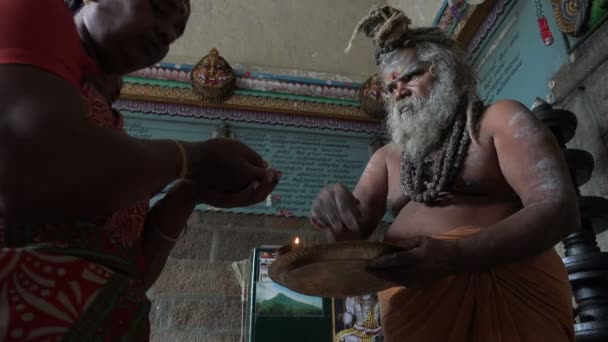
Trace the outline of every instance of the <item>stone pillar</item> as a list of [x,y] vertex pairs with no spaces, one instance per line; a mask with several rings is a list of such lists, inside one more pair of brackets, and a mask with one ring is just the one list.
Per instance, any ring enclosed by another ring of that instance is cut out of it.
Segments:
[[596,234],[608,228],[608,225],[601,225],[603,219],[608,218],[608,200],[602,197],[586,196],[581,196],[578,188],[590,180],[594,166],[594,159],[587,151],[575,149],[567,149],[565,144],[573,138],[577,125],[577,118],[572,112],[561,109],[554,109],[544,101],[537,99],[537,104],[533,110],[534,114],[549,127],[556,137],[564,152],[577,191],[581,213],[582,223],[579,230],[569,235],[563,242],[566,256],[562,258],[567,270],[577,306],[574,313],[577,320],[575,327],[576,338],[578,342],[593,342],[608,341],[608,253],[601,251],[597,244]]

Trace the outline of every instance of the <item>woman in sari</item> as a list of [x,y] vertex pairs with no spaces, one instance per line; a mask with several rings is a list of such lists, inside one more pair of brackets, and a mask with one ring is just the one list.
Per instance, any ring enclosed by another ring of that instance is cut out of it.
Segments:
[[[222,207],[247,206],[263,200],[279,180],[279,171],[269,169],[257,153],[235,140],[217,139],[196,143],[166,140],[142,140],[125,135],[121,116],[110,108],[108,86],[119,79],[115,75],[125,74],[158,62],[167,54],[169,45],[183,33],[190,10],[188,0],[95,0],[82,7],[74,17],[62,0],[19,1],[0,0],[0,178],[0,341],[88,341],[147,340],[149,336],[148,316],[150,304],[144,293],[156,279],[195,205],[201,203]],[[152,208],[148,207],[149,196],[177,180],[168,194]]]

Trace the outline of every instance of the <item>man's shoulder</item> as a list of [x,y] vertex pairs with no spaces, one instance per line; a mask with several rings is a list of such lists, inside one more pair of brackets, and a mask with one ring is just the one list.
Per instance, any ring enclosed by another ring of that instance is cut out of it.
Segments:
[[507,99],[503,99],[495,102],[486,107],[485,114],[484,112],[484,117],[488,116],[488,117],[492,118],[498,116],[513,115],[521,111],[528,111],[528,109],[525,105],[518,101]]
[[373,156],[376,159],[381,159],[386,161],[388,159],[400,158],[401,154],[401,151],[399,147],[394,144],[396,143],[391,142],[383,146],[376,151]]
[[520,121],[534,120],[534,116],[526,106],[520,102],[513,100],[506,99],[504,100],[499,100],[493,103],[486,108],[480,120],[479,125],[480,133],[484,133],[492,135],[499,131],[507,129]]

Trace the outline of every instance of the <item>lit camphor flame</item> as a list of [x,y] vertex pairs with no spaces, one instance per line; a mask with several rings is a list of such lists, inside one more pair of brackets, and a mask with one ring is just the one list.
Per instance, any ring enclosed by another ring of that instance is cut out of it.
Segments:
[[300,241],[299,237],[296,237],[294,240],[294,244],[297,245],[301,244],[300,243]]

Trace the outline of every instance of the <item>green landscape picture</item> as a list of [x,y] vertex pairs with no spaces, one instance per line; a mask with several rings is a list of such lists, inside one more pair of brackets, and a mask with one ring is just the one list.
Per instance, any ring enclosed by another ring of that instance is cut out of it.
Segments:
[[322,298],[318,297],[313,297],[299,294],[277,284],[273,283],[258,283],[256,290],[256,314],[262,316],[324,316]]

